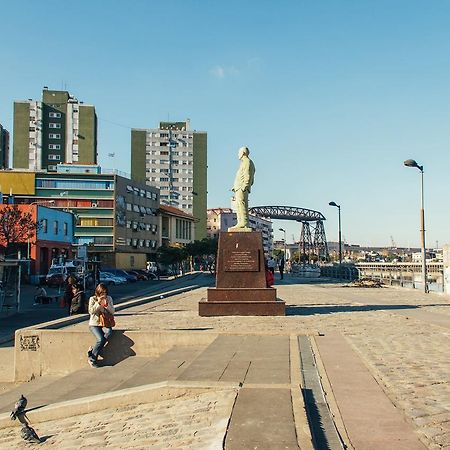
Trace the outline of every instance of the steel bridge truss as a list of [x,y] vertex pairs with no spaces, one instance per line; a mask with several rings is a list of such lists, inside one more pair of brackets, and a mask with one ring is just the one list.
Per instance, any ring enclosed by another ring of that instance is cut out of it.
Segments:
[[322,213],[312,210],[298,207],[282,206],[257,206],[249,209],[249,213],[259,217],[282,220],[294,220],[301,223],[301,229],[299,247],[299,252],[305,262],[315,259],[323,260],[329,257],[325,230],[323,222],[326,220]]

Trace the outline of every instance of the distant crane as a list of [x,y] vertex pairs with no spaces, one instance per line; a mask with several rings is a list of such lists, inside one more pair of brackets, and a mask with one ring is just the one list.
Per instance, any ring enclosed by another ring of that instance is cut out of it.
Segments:
[[391,242],[391,247],[392,249],[396,249],[397,248],[396,244],[392,235],[390,236]]

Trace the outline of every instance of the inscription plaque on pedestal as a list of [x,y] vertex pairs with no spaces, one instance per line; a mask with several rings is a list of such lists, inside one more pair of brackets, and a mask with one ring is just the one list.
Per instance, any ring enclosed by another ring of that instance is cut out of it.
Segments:
[[227,250],[223,253],[225,253],[224,264],[224,271],[231,272],[251,272],[259,270],[259,250],[255,249],[243,250],[232,250]]
[[276,289],[266,287],[262,234],[258,232],[235,232],[231,233],[221,232],[219,238],[217,262],[217,270],[216,287],[207,289],[207,300],[199,301],[199,315],[204,316],[243,315],[285,315],[285,303],[276,298]]

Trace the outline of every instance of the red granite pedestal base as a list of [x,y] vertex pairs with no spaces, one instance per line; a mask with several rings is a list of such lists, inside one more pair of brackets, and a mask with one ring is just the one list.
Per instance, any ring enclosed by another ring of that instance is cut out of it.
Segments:
[[220,233],[217,261],[217,271],[216,288],[208,288],[207,293],[207,299],[199,302],[199,316],[226,316],[230,315],[253,316],[285,316],[285,302],[276,298],[276,288],[267,288],[266,284],[262,236],[260,232],[233,232],[231,233]]

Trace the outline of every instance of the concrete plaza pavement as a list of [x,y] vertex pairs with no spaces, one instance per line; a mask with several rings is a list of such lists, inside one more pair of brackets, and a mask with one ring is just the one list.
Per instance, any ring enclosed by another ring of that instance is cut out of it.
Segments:
[[[95,393],[104,396],[104,408],[70,417],[39,419],[39,410],[35,412],[36,427],[56,448],[97,448],[101,447],[128,448],[295,448],[313,448],[302,396],[302,366],[297,337],[307,335],[311,343],[327,402],[342,439],[350,449],[450,449],[450,361],[447,355],[450,335],[450,300],[447,296],[395,288],[369,289],[348,287],[318,280],[301,280],[287,276],[283,282],[277,281],[278,296],[287,302],[287,317],[198,317],[198,301],[207,294],[205,288],[117,312],[117,320],[119,329],[166,333],[178,332],[204,336],[214,335],[209,344],[176,348],[153,358],[131,357],[113,367],[105,367],[95,371],[85,368],[70,377],[80,377],[90,389],[79,387],[59,393],[42,385],[33,392],[31,381],[29,399],[39,399],[39,404],[82,401]],[[112,392],[133,389],[168,380],[185,391],[172,398],[135,405],[107,405]],[[0,429],[0,448],[21,448],[17,427]],[[6,411],[15,395],[10,391],[0,396],[0,411]],[[90,384],[98,376],[112,379],[96,389]],[[86,322],[69,327],[81,331],[86,329]],[[49,378],[35,381],[47,384],[58,381]]]

